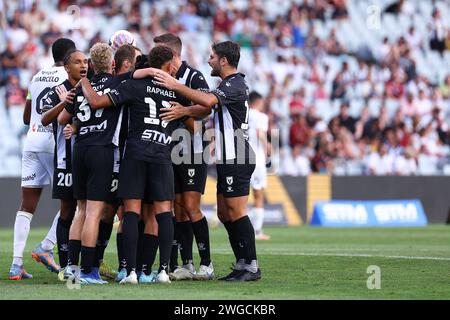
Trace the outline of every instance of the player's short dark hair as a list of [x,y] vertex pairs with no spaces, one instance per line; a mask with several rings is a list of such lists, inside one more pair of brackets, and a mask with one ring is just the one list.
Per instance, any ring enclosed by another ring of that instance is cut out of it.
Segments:
[[76,45],[75,44],[72,40],[65,38],[58,38],[52,45],[52,53],[55,64],[57,62],[62,62],[64,59],[69,50],[76,49]]
[[136,58],[135,68],[136,70],[139,69],[149,68],[148,57],[148,55],[146,55],[142,54]]
[[135,54],[136,49],[135,47],[131,45],[126,44],[121,46],[120,46],[115,53],[114,57],[115,63],[115,67],[116,71],[120,69],[122,66],[125,60],[127,60],[133,63],[135,61],[135,57],[136,53]]
[[219,56],[219,58],[225,57],[230,65],[236,68],[237,68],[239,63],[240,57],[240,46],[238,43],[230,41],[225,41],[223,42],[217,43],[212,46],[212,50]]
[[172,60],[174,56],[174,53],[172,49],[168,47],[164,46],[159,46],[155,47],[149,52],[148,61],[150,67],[161,69],[162,66],[168,61]]
[[251,91],[249,95],[249,103],[250,105],[254,103],[258,100],[263,98],[263,96],[257,92],[255,91]]
[[81,50],[75,49],[70,49],[66,54],[64,57],[63,61],[63,65],[67,65],[69,62],[72,54],[78,52],[82,52]]
[[172,33],[167,33],[154,37],[154,39],[153,40],[155,44],[159,44],[164,45],[170,48],[176,52],[179,56],[181,56],[182,46],[182,42],[180,38],[176,35]]

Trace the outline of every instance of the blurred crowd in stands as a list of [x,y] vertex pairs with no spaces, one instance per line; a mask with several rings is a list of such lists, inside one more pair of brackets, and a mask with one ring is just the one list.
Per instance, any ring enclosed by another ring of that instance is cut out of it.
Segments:
[[[209,75],[207,60],[209,45],[214,41],[231,39],[240,43],[242,50],[240,69],[246,76],[251,90],[256,90],[266,98],[267,113],[270,118],[271,139],[280,139],[279,158],[274,164],[279,174],[306,175],[312,172],[339,174],[400,175],[427,174],[450,174],[450,124],[450,5],[448,1],[391,0],[379,1],[380,28],[362,32],[360,21],[366,21],[371,1],[341,0],[250,0],[213,0],[135,1],[103,0],[79,1],[80,12],[70,6],[73,1],[0,1],[0,80],[0,92],[5,96],[0,98],[0,109],[4,107],[13,133],[20,136],[24,134],[21,115],[25,101],[28,81],[37,70],[52,64],[50,45],[57,37],[66,36],[72,38],[80,49],[86,51],[97,41],[106,41],[116,29],[127,29],[135,35],[139,46],[146,51],[153,46],[152,37],[165,32],[178,33],[184,41],[183,55],[188,62]],[[396,33],[385,31],[390,20],[393,29],[404,30]],[[209,78],[211,88],[217,80]]]

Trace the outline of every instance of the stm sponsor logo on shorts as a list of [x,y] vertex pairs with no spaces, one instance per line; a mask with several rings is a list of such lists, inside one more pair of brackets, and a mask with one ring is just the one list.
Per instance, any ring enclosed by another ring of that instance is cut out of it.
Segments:
[[31,181],[33,181],[36,177],[36,173],[32,173],[34,174],[24,177],[22,177],[22,182]]

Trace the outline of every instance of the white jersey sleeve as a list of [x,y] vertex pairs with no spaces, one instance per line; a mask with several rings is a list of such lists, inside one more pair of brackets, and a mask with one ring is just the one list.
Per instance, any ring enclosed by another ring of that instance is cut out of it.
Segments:
[[54,142],[52,125],[44,126],[41,123],[42,107],[47,95],[51,88],[64,82],[68,77],[64,67],[60,67],[53,67],[48,69],[44,69],[40,71],[33,77],[29,87],[27,99],[31,100],[31,114],[30,125],[24,145],[24,151],[54,153]]

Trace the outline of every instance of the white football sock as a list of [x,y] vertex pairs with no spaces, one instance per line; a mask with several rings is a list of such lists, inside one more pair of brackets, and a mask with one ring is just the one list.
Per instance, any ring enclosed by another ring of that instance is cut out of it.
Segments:
[[45,250],[53,250],[54,247],[57,242],[56,232],[58,220],[60,216],[60,212],[59,210],[53,221],[52,225],[45,238],[41,243],[41,247]]
[[255,273],[258,271],[258,262],[257,260],[253,260],[252,259],[251,264],[246,264],[245,269],[245,270]]
[[27,239],[29,234],[31,221],[34,216],[30,213],[22,211],[17,211],[14,227],[14,234],[13,257],[13,264],[23,265],[23,252],[26,245]]
[[260,233],[262,230],[262,228],[264,220],[264,208],[253,208],[253,226],[256,234]]

